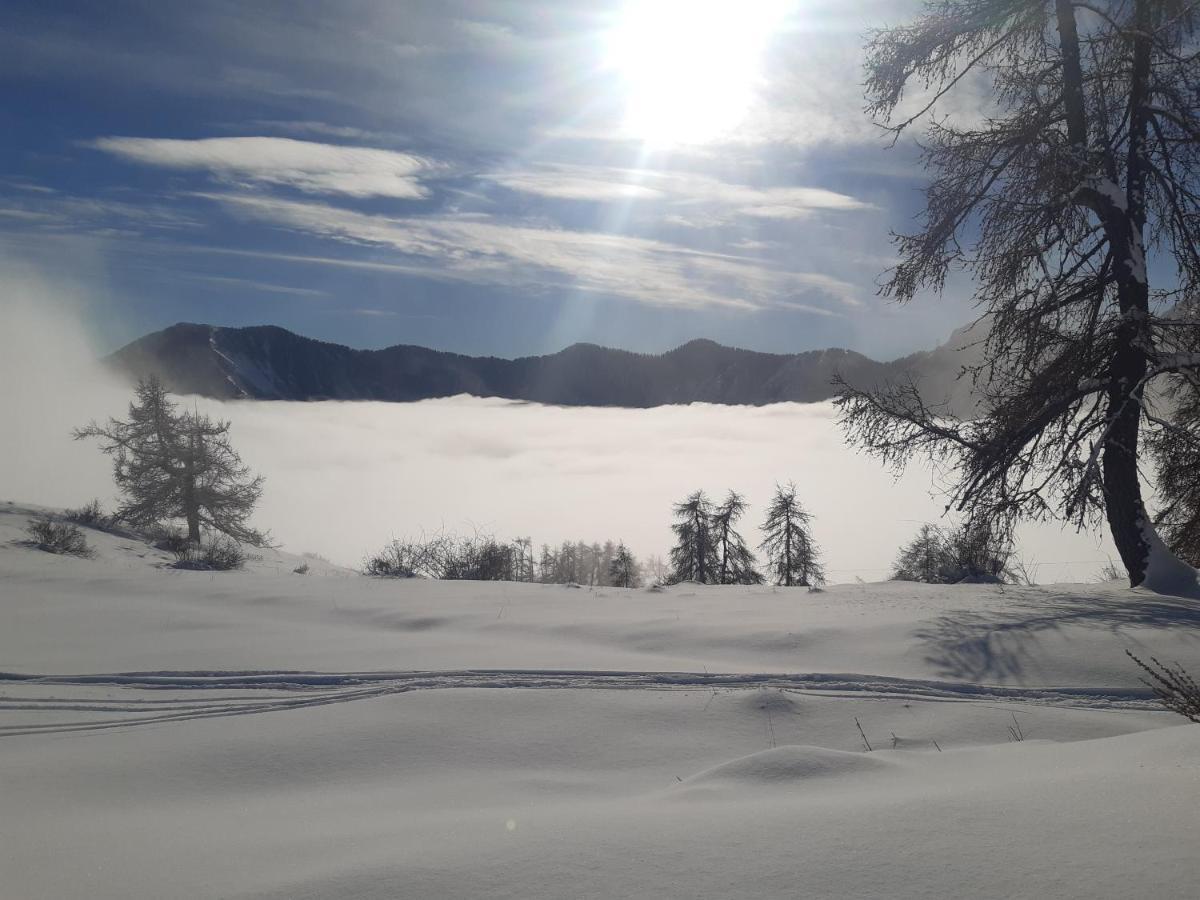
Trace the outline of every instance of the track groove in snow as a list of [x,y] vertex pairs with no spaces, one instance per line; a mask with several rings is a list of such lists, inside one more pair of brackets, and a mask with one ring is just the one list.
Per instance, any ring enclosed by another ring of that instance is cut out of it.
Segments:
[[[1149,690],[1094,687],[1054,687],[1022,688],[856,674],[799,674],[470,669],[466,670],[327,673],[291,671],[209,671],[104,673],[69,676],[0,673],[0,686],[112,688],[105,697],[18,695],[7,689],[0,696],[0,712],[73,712],[126,714],[118,718],[98,718],[63,722],[0,724],[0,736],[105,729],[295,709],[355,701],[418,690],[480,689],[657,690],[663,691],[768,689],[819,694],[944,701],[1023,701],[1058,706],[1110,709],[1157,709]],[[142,691],[174,691],[179,695],[160,699],[118,695]]]

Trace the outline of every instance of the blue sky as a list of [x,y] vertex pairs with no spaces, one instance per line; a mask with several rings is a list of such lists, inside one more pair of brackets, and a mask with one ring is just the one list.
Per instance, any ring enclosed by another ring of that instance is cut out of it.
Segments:
[[876,296],[876,281],[892,259],[888,230],[908,228],[919,207],[923,176],[909,143],[893,148],[862,114],[860,44],[867,29],[901,19],[912,7],[903,0],[715,0],[434,2],[6,2],[0,16],[0,255],[88,284],[87,318],[105,349],[180,320],[230,325],[273,323],[319,338],[368,348],[407,342],[467,353],[512,356],[553,351],[579,340],[657,353],[697,336],[777,353],[840,345],[885,358],[934,345],[970,317],[969,284],[953,279],[946,294],[900,308]]

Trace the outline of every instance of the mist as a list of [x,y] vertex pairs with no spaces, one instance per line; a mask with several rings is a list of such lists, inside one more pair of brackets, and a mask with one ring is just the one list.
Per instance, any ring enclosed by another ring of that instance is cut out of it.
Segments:
[[[564,408],[466,396],[413,403],[216,401],[182,396],[178,401],[232,422],[231,439],[248,464],[267,479],[256,521],[289,551],[315,552],[352,567],[391,538],[438,531],[485,531],[503,539],[529,535],[536,545],[571,540],[624,540],[638,555],[665,554],[670,545],[671,504],[700,488],[717,500],[730,488],[744,494],[752,506],[742,531],[752,543],[775,483],[794,480],[814,522],[831,582],[884,580],[898,549],[923,521],[940,521],[944,506],[931,471],[915,464],[898,480],[876,462],[847,448],[830,403],[737,407],[697,404],[649,409]],[[96,364],[96,351],[80,321],[81,299],[67,287],[30,276],[4,279],[5,326],[0,334],[0,373],[5,385],[0,411],[7,426],[0,437],[0,499],[53,506],[78,506],[97,496],[110,508],[115,500],[109,462],[93,443],[72,441],[71,428],[125,412],[131,393]],[[1043,582],[1090,580],[1113,553],[1102,536],[1045,525],[1026,525],[1019,531],[1020,551]]]

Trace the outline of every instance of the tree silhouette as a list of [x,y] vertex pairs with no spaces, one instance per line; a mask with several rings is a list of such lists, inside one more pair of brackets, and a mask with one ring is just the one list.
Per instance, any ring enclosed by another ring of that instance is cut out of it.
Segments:
[[672,570],[671,580],[677,582],[690,580],[703,584],[712,583],[718,568],[719,562],[712,534],[712,505],[702,491],[697,491],[672,508],[677,521],[671,527],[676,536],[676,545],[669,551]]
[[230,422],[214,420],[197,412],[180,414],[159,379],[152,376],[138,383],[128,420],[109,419],[103,426],[94,422],[73,432],[76,439],[98,438],[102,452],[112,456],[114,479],[124,498],[113,518],[142,528],[179,518],[186,523],[188,541],[199,544],[204,527],[257,547],[267,544],[269,537],[247,524],[262,493],[263,477],[252,475],[229,441]]
[[633,555],[622,541],[618,544],[607,569],[609,581],[613,586],[627,588],[631,588],[639,586],[641,579],[640,567]]
[[811,534],[811,515],[803,509],[797,498],[795,485],[790,483],[785,487],[777,486],[762,528],[765,538],[761,546],[768,558],[770,572],[777,584],[788,586],[812,586],[825,583],[824,571],[819,561],[819,549]]
[[[963,268],[976,278],[976,299],[988,330],[980,363],[967,371],[981,397],[981,414],[960,422],[924,400],[910,383],[867,392],[841,384],[840,417],[855,442],[893,465],[902,465],[915,453],[926,453],[953,473],[952,504],[982,519],[1059,516],[1081,525],[1104,517],[1133,586],[1146,582],[1150,560],[1162,565],[1153,582],[1179,567],[1165,554],[1150,551],[1159,543],[1144,507],[1138,469],[1140,432],[1161,427],[1149,387],[1156,378],[1199,371],[1195,317],[1168,314],[1179,299],[1194,296],[1200,271],[1200,112],[1196,95],[1196,8],[1179,0],[936,0],[912,23],[874,33],[866,51],[869,111],[898,136],[968,80],[992,86],[985,119],[963,126],[933,115],[922,145],[924,165],[933,172],[920,229],[897,237],[900,260],[882,290],[903,303],[927,287],[940,292],[951,269]],[[1175,276],[1151,291],[1146,250],[1155,250]],[[900,115],[901,100],[911,88],[929,88],[928,101]]]
[[742,496],[731,490],[722,504],[713,511],[711,519],[711,531],[719,560],[715,580],[719,584],[761,584],[764,577],[756,570],[756,558],[734,526],[746,511],[747,505]]

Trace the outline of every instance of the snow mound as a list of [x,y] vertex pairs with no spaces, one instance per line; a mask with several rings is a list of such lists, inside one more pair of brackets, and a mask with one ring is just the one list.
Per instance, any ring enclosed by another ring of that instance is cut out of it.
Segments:
[[803,745],[790,745],[770,749],[729,761],[699,773],[683,781],[685,787],[700,787],[729,785],[771,787],[802,783],[813,780],[855,776],[883,771],[892,768],[894,764],[867,753],[842,751]]
[[1149,553],[1145,575],[1141,587],[1155,593],[1190,598],[1200,598],[1200,584],[1197,579],[1197,570],[1175,556],[1165,545],[1155,530],[1144,518],[1141,523],[1143,537],[1149,547]]

